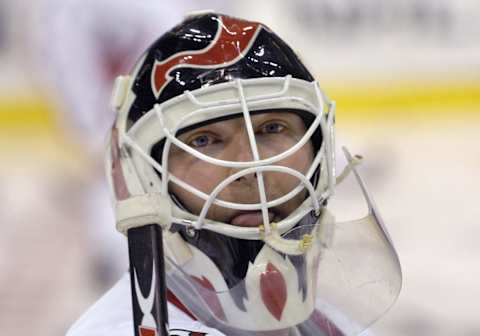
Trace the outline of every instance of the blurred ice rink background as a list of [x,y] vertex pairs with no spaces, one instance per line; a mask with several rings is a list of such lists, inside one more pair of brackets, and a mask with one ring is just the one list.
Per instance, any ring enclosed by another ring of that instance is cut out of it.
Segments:
[[[371,329],[378,335],[441,336],[480,336],[480,249],[479,202],[480,176],[480,2],[476,0],[295,0],[211,2],[228,13],[266,22],[295,48],[314,72],[327,94],[337,102],[337,126],[340,143],[349,145],[351,151],[365,156],[365,162],[361,170],[382,213],[398,251],[404,272],[403,290],[395,307]],[[20,1],[0,0],[0,334],[63,335],[66,329],[127,267],[120,236],[115,231],[106,207],[108,200],[103,190],[100,151],[91,141],[95,137],[102,138],[106,107],[94,93],[110,86],[108,71],[127,70],[144,49],[140,44],[118,61],[114,58],[101,69],[76,69],[81,60],[98,51],[98,45],[79,39],[103,34],[93,21],[102,19],[101,10],[111,14],[111,30],[120,32],[114,38],[107,36],[100,42],[109,58],[114,46],[130,45],[125,41],[138,41],[131,33],[136,23],[110,9],[111,1],[98,0],[101,9],[89,9],[90,1],[66,1],[44,0]],[[194,2],[157,0],[161,7],[157,20],[168,28],[167,20],[176,21],[184,11],[199,8]],[[345,217],[358,210],[350,208],[352,193],[348,184],[340,188],[339,194],[348,195],[334,204]],[[82,100],[77,97],[88,97],[82,111],[93,116],[94,134],[72,115]],[[55,67],[57,55],[61,66]]]

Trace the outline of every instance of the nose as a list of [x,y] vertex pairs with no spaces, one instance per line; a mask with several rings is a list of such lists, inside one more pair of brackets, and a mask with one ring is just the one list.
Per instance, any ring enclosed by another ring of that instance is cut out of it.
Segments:
[[[242,131],[237,133],[235,137],[233,137],[228,153],[229,153],[229,161],[240,162],[249,162],[254,161],[254,157],[253,153],[248,136],[246,131]],[[257,177],[256,173],[252,173],[239,177],[235,182],[255,182]],[[230,175],[234,174],[243,169],[241,168],[231,168]]]
[[246,130],[239,130],[232,139],[228,151],[231,161],[238,162],[248,162],[254,160],[252,149]]

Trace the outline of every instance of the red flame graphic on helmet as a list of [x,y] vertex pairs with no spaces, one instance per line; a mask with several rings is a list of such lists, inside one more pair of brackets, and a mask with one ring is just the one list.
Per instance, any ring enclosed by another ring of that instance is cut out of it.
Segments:
[[234,63],[244,56],[250,47],[261,26],[259,23],[241,20],[224,16],[217,17],[218,23],[218,29],[215,38],[210,45],[204,49],[197,51],[183,51],[173,55],[167,59],[161,62],[156,61],[152,73],[152,88],[155,95],[158,98],[164,88],[172,78],[167,75],[172,69],[180,67],[190,66],[210,68],[215,68],[219,66],[226,66]]

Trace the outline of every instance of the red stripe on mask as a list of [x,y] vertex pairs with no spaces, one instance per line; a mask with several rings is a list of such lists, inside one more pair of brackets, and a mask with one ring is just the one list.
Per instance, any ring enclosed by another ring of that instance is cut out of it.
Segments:
[[208,67],[225,66],[229,63],[235,60],[240,56],[244,56],[246,50],[260,25],[259,23],[240,20],[229,17],[221,16],[218,20],[219,25],[216,37],[212,44],[201,51],[183,51],[173,56],[162,62],[156,63],[153,70],[153,90],[157,98],[159,97],[161,92],[172,78],[167,78],[168,74],[173,68],[181,66],[191,66]]

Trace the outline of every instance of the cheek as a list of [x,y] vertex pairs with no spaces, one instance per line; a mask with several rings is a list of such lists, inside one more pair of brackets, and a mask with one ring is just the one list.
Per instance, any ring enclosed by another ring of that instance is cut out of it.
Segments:
[[220,182],[224,177],[224,168],[215,166],[198,161],[194,163],[187,166],[182,176],[177,176],[187,183],[205,193],[209,194]]
[[[265,173],[267,186],[271,195],[275,195],[277,197],[285,195],[299,185],[302,182],[296,177],[286,173],[276,172]],[[308,143],[293,155],[275,164],[293,169],[305,175],[313,162],[313,147]],[[302,202],[305,196],[299,196],[299,198]],[[306,195],[306,190],[300,194],[302,195]]]
[[[207,194],[211,192],[222,179],[224,173],[222,167],[217,167],[192,157],[176,157],[170,159],[169,170],[172,174],[184,182],[197,189]],[[195,196],[188,191],[173,183],[170,183],[169,188],[180,200],[184,205],[188,205],[192,210],[199,209],[203,204],[203,200]]]
[[309,141],[308,143],[292,156],[292,160],[294,160],[293,165],[295,166],[294,170],[295,169],[305,174],[306,174],[308,170],[313,162],[314,157],[313,148],[312,144]]
[[[309,143],[303,147],[291,156],[285,159],[278,162],[279,165],[287,167],[295,170],[303,174],[307,173],[313,161],[313,147]],[[288,180],[292,179],[300,183],[300,179],[299,181],[295,176],[285,174],[281,174]]]

